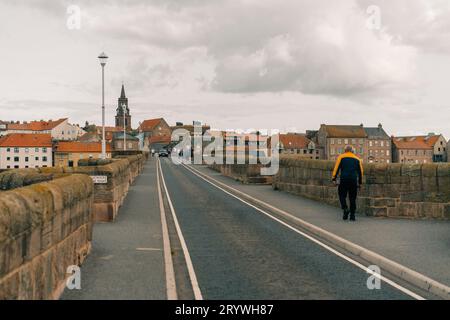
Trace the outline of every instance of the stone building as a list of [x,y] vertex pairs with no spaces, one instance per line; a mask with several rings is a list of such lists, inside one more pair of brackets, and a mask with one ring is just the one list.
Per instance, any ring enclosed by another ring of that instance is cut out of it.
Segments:
[[336,160],[339,155],[343,153],[346,145],[352,145],[355,151],[355,154],[365,162],[368,160],[367,149],[367,135],[362,124],[358,126],[356,125],[328,125],[322,124],[317,134],[318,143],[323,149],[324,159],[329,160]]
[[[316,149],[316,144],[311,140],[306,137],[306,135],[297,133],[289,133],[287,134],[280,134],[279,137],[278,149],[280,154],[294,154],[300,158],[311,159],[320,159],[320,154],[318,149]],[[270,146],[271,150],[273,150],[271,144]]]
[[425,136],[392,137],[393,145],[393,161],[401,163],[421,163],[442,162],[446,161],[447,154],[447,147],[445,138],[441,135],[436,135],[431,133]]
[[[125,127],[127,131],[131,131],[132,130],[131,123],[131,119],[130,110],[128,104],[128,99],[125,94],[125,91],[123,83],[122,85],[121,94],[119,98],[118,99],[118,106],[116,110],[115,123],[115,127],[123,129]],[[125,105],[125,112],[122,106]]]
[[[54,165],[61,167],[78,167],[78,161],[84,159],[101,159],[102,147],[101,142],[87,142],[73,141],[71,142],[59,142],[55,145],[54,152]],[[111,144],[107,142],[106,147],[106,157],[107,159],[111,158]]]
[[426,140],[428,144],[432,145],[433,149],[433,162],[446,162],[447,160],[447,142],[443,135],[436,135],[432,133],[431,133],[424,139]]
[[367,159],[369,163],[392,163],[392,153],[391,138],[383,129],[381,123],[376,127],[363,127],[367,135],[367,151],[368,149]]
[[[113,147],[113,151],[139,151],[139,138],[138,138],[127,133],[124,140],[124,133],[122,132],[115,132],[113,135],[112,145]],[[126,147],[124,149],[124,143],[126,143]]]

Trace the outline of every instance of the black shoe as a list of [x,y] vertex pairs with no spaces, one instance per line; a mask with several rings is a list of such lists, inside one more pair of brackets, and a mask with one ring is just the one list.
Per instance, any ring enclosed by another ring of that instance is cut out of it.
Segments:
[[349,215],[349,211],[346,209],[344,209],[343,216],[343,220],[347,220]]
[[353,213],[351,214],[350,215],[350,221],[355,221],[356,219],[355,218],[355,214]]

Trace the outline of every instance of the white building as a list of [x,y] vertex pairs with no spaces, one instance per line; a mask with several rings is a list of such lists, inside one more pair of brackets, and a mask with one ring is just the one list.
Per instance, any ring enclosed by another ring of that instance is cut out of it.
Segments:
[[50,134],[54,140],[61,140],[65,141],[76,140],[86,132],[77,125],[70,124],[67,118],[63,118],[55,121],[50,120],[48,121],[37,121],[18,123],[20,122],[12,123],[6,123],[6,129],[3,134],[22,133],[27,133]]
[[52,167],[52,139],[50,134],[30,134],[16,133],[14,134],[9,134],[0,138],[0,169],[28,168],[43,167]]

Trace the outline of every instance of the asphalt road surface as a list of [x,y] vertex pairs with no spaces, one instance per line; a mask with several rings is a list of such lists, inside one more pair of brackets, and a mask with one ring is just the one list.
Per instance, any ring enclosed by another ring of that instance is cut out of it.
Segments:
[[161,159],[162,170],[169,194],[190,255],[203,299],[413,299],[410,296],[384,282],[381,283],[381,289],[368,290],[367,280],[370,275],[356,266],[242,202],[206,182],[181,165],[174,165],[170,159]]

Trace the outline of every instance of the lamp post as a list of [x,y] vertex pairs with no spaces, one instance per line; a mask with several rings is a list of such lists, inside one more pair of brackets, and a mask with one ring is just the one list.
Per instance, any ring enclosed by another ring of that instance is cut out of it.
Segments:
[[98,57],[99,60],[102,68],[102,148],[101,157],[102,159],[106,159],[106,149],[105,130],[105,105],[104,100],[105,100],[104,79],[104,68],[106,64],[108,57],[103,51]]
[[123,150],[126,151],[126,104],[124,103],[122,103],[122,107],[123,117],[124,136],[124,146]]

